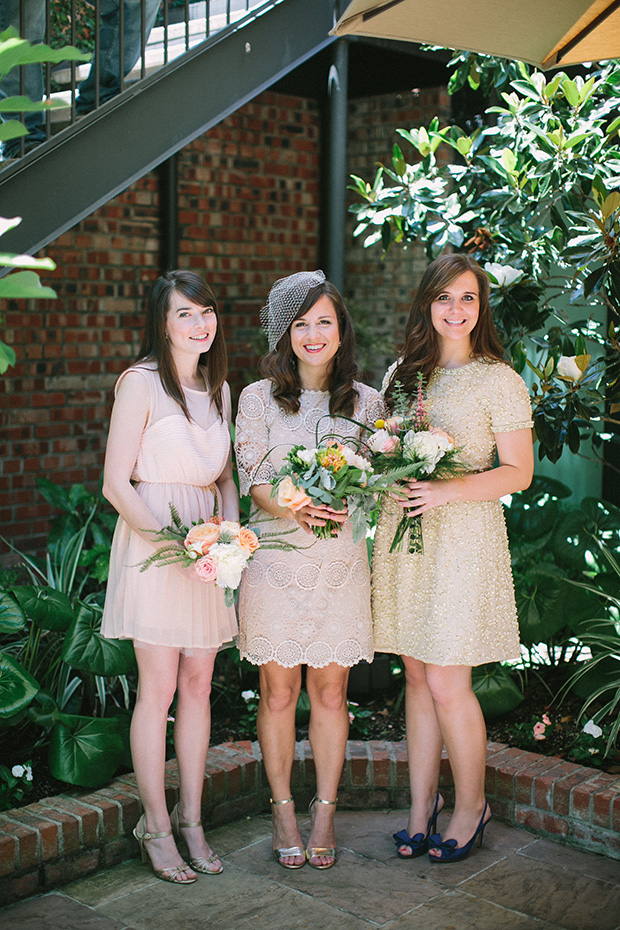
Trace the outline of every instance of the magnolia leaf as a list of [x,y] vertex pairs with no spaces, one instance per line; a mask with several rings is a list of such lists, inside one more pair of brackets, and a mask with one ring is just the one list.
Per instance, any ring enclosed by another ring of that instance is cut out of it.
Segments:
[[7,299],[19,299],[56,298],[56,292],[51,288],[42,285],[38,276],[34,271],[23,271],[10,274],[0,280],[0,298]]
[[16,217],[10,218],[0,217],[0,236],[19,225],[22,221],[22,217]]
[[39,684],[29,672],[14,659],[0,652],[0,718],[8,718],[26,709],[39,690]]
[[602,215],[606,220],[613,213],[620,208],[620,191],[612,191],[606,198],[602,205],[601,210]]
[[512,174],[515,172],[516,162],[516,157],[513,151],[508,148],[504,148],[501,155],[501,162],[508,174]]
[[591,354],[580,354],[575,357],[575,363],[582,373],[585,372],[589,365],[591,360]]
[[60,714],[55,717],[58,721],[52,731],[49,750],[49,764],[52,775],[59,780],[84,787],[95,788],[100,787],[110,780],[116,771],[124,753],[123,741],[120,735],[118,721],[114,719],[101,719],[82,716]]

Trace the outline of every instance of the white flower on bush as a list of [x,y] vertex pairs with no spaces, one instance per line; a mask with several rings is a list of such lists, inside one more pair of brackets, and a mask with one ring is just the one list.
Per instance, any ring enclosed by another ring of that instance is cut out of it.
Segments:
[[603,733],[602,728],[595,724],[591,718],[583,727],[582,732],[590,735],[595,738],[599,738]]
[[215,562],[217,566],[217,574],[216,583],[218,587],[236,589],[239,585],[242,572],[251,553],[242,549],[235,543],[217,543],[211,547],[209,555]]
[[423,462],[422,474],[429,474],[433,472],[437,464],[447,451],[453,448],[453,444],[447,436],[426,431],[415,432],[411,429],[403,438],[403,457],[413,462]]
[[33,776],[32,769],[30,765],[18,765],[13,765],[11,772],[12,775],[17,778],[25,778],[26,781],[33,781]]
[[241,692],[241,698],[246,702],[247,702],[256,698],[256,692],[252,690],[246,690]]
[[582,372],[576,362],[576,356],[560,356],[557,366],[557,375],[564,378],[574,381],[581,379]]
[[484,267],[485,272],[489,275],[491,287],[509,287],[518,282],[523,277],[524,272],[509,265],[503,265],[499,263],[486,263]]

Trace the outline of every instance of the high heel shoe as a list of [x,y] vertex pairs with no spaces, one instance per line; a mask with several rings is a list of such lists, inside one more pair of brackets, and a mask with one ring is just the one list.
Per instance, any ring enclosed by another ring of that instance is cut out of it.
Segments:
[[[211,875],[221,874],[223,871],[223,866],[221,862],[219,868],[208,868],[212,863],[220,861],[218,856],[214,852],[210,856],[204,857],[189,857],[189,863],[192,869],[202,874]],[[181,822],[179,819],[178,804],[176,804],[173,809],[170,815],[172,830],[178,840],[187,843],[182,837],[180,832],[181,828],[202,827],[202,821],[192,822]]]
[[154,833],[150,833],[145,829],[145,815],[143,814],[140,818],[136,826],[133,831],[133,835],[139,844],[141,854],[142,862],[148,862],[151,866],[156,877],[162,880],[182,885],[194,883],[197,877],[182,879],[178,876],[185,871],[190,867],[184,862],[179,866],[174,866],[163,868],[155,868],[145,848],[145,842],[154,839],[163,838],[172,835],[172,830]]
[[[431,836],[429,840],[429,857],[431,861],[436,863],[461,861],[467,858],[478,836],[478,847],[482,846],[484,831],[493,816],[492,812],[485,821],[489,803],[485,802],[485,807],[482,816],[474,834],[468,842],[463,846],[459,848],[455,839],[442,840],[440,835]],[[430,856],[430,849],[437,849],[441,852],[441,856]]]
[[[305,863],[304,849],[300,846],[293,846],[289,847],[283,847],[272,849],[273,856],[276,862],[284,868],[292,870],[301,868]],[[294,802],[292,796],[286,799],[276,800],[270,799],[271,805],[275,807]],[[287,863],[282,860],[289,858],[298,858],[302,857],[302,862],[298,863]]]
[[[335,847],[307,847],[305,853],[309,866],[318,870],[323,870],[328,869],[334,866],[336,861],[337,856]],[[320,798],[315,795],[309,804],[308,811],[311,816],[313,805],[317,803],[336,806],[338,799],[331,801]],[[330,858],[332,861],[325,864],[313,864],[310,859],[320,857]]]
[[[436,830],[439,810],[440,795],[439,791],[436,796],[434,808],[431,817],[428,822],[426,834],[420,832],[409,837],[405,829],[393,834],[393,838],[397,847],[397,854],[400,859],[411,859],[419,857],[428,851],[430,834]],[[406,846],[411,850],[411,854],[405,854],[401,853],[399,847]]]

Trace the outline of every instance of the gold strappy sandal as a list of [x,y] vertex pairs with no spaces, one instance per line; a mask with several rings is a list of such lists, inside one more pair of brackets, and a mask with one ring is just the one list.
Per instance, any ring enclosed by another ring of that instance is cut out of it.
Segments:
[[145,816],[143,813],[134,829],[133,834],[139,845],[141,853],[142,862],[148,862],[151,866],[156,877],[164,881],[182,885],[191,884],[196,881],[196,877],[183,879],[179,877],[181,873],[185,872],[190,867],[184,862],[179,866],[174,866],[159,869],[155,868],[145,848],[145,842],[154,839],[163,838],[172,835],[172,830],[168,830],[163,832],[150,833],[144,829],[145,825]]
[[[217,854],[213,853],[207,857],[189,857],[189,863],[192,869],[202,874],[211,875],[217,875],[223,873],[223,866]],[[183,822],[179,821],[178,803],[173,809],[170,816],[173,831],[179,840],[186,843],[180,832],[180,828],[202,827],[202,821],[192,822]],[[215,862],[220,862],[220,867],[215,869],[208,867]]]
[[[318,870],[324,870],[332,867],[336,864],[337,855],[335,847],[307,847],[305,855],[308,861],[309,866]],[[316,794],[311,801],[308,810],[311,816],[313,804],[318,803],[336,806],[338,799],[330,801],[320,798]],[[333,859],[328,864],[313,864],[310,860],[319,856]]]
[[[272,849],[273,856],[276,862],[284,868],[292,870],[301,868],[305,863],[305,855],[303,847],[299,846],[294,846],[290,847],[283,847]],[[270,797],[270,802],[272,806],[279,806],[294,802],[293,801],[292,795],[291,797],[277,801]],[[303,862],[297,864],[283,862],[284,858],[301,857]]]

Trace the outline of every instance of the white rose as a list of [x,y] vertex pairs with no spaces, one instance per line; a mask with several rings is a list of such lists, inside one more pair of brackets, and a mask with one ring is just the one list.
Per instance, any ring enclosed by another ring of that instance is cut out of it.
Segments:
[[249,551],[242,549],[234,543],[217,543],[211,547],[209,554],[216,563],[217,567],[217,578],[215,583],[218,587],[236,589],[239,585],[242,571],[250,555]]
[[557,365],[557,375],[573,381],[580,380],[582,373],[575,360],[577,356],[561,356]]
[[582,732],[589,734],[595,738],[599,738],[603,734],[602,728],[595,724],[591,718],[584,726]]
[[233,521],[223,521],[220,525],[220,534],[232,539],[236,538],[239,534],[240,528],[240,523]]
[[372,466],[368,460],[347,447],[343,446],[341,452],[348,464],[354,467],[367,471],[372,470]]
[[296,453],[297,457],[303,462],[307,465],[312,465],[315,459],[316,450],[299,449]]
[[509,265],[504,265],[497,263],[486,263],[484,269],[491,279],[490,283],[492,287],[510,287],[523,277],[524,272]]
[[411,461],[424,463],[422,473],[429,474],[434,470],[437,463],[451,446],[450,442],[444,436],[437,436],[427,431],[415,432],[411,430],[405,436],[403,440],[403,457]]
[[25,770],[24,766],[20,765],[14,765],[11,771],[12,775],[17,778],[21,778],[24,774]]

